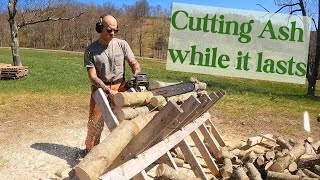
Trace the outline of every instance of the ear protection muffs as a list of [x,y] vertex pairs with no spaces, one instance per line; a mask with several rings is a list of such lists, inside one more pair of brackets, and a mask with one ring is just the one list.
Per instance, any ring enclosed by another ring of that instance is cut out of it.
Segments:
[[96,32],[101,33],[103,28],[103,18],[108,15],[105,15],[107,14],[100,16],[99,20],[96,24]]

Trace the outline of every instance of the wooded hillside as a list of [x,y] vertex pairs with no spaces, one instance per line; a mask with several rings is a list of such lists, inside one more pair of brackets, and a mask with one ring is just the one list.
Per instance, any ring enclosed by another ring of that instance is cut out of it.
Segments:
[[[38,48],[45,49],[54,49],[74,51],[83,51],[85,47],[97,39],[99,35],[95,30],[95,25],[98,21],[100,16],[104,14],[112,14],[118,19],[119,29],[117,37],[124,39],[130,44],[136,56],[142,56],[162,59],[166,57],[166,50],[168,42],[169,30],[169,11],[158,6],[154,7],[149,5],[147,1],[141,0],[132,5],[124,5],[121,7],[117,7],[109,3],[101,5],[77,3],[70,3],[66,6],[61,6],[57,5],[56,9],[61,9],[61,16],[69,17],[76,13],[83,12],[84,14],[72,21],[51,21],[43,23],[29,25],[24,27],[19,30],[19,39],[20,47]],[[10,46],[10,36],[7,12],[2,8],[0,11],[0,46]],[[25,21],[29,18],[34,18],[38,12],[49,11],[52,9],[35,9],[22,12],[23,8],[21,7],[16,20],[21,23]]]

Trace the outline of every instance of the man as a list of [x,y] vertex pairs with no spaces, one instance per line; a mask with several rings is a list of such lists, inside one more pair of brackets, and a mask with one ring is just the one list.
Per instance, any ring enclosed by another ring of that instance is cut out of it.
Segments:
[[87,69],[88,75],[92,85],[91,90],[92,88],[90,103],[89,121],[87,125],[88,129],[86,141],[85,140],[86,148],[83,152],[85,156],[95,145],[99,144],[101,133],[103,129],[104,123],[101,117],[101,113],[94,100],[92,95],[98,88],[102,88],[107,95],[111,105],[113,104],[113,98],[116,93],[125,91],[125,61],[127,61],[134,75],[140,72],[140,65],[135,59],[134,55],[130,47],[126,41],[115,38],[113,37],[118,31],[118,26],[117,21],[112,15],[104,15],[106,16],[101,16],[99,21],[96,25],[96,29],[100,36],[98,40],[94,42],[86,48],[84,56],[84,64]]

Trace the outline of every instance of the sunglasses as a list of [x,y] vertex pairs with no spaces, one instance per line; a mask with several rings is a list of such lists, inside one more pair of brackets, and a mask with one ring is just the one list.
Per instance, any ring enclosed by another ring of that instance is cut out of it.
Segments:
[[118,29],[112,29],[106,28],[107,33],[112,33],[112,30],[115,34],[116,33],[120,30]]

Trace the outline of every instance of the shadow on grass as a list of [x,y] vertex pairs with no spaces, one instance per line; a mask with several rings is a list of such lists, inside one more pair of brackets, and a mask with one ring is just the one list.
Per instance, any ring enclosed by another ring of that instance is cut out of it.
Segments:
[[80,148],[75,147],[71,147],[63,145],[52,143],[35,143],[30,146],[30,147],[35,149],[38,150],[43,151],[49,154],[60,158],[66,160],[68,164],[72,167],[76,166],[80,161],[76,158],[78,158],[78,153],[80,150]]

